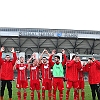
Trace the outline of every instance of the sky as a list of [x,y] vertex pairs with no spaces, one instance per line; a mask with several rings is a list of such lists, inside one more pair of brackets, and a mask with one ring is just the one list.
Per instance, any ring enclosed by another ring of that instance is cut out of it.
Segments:
[[83,30],[100,30],[100,0],[0,0],[0,27],[5,27],[22,28],[41,28],[58,29],[66,29]]

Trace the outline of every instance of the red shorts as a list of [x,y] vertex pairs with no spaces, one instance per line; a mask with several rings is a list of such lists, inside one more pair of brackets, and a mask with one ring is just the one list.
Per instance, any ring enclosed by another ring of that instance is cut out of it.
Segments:
[[17,80],[17,84],[16,87],[20,89],[21,88],[28,88],[28,84],[27,80]]
[[47,80],[43,80],[42,85],[42,90],[52,90],[52,80],[50,79],[45,79]]
[[55,89],[56,91],[58,86],[58,90],[64,90],[64,83],[63,85],[64,81],[63,83],[63,78],[58,78],[54,77],[53,80],[53,85],[54,91]]
[[38,80],[30,80],[30,89],[33,90],[40,90],[40,81]]
[[79,86],[78,80],[77,82],[67,81],[67,86],[65,86],[69,89],[73,88],[72,87],[77,89]]
[[84,89],[84,81],[85,80],[81,79],[77,82],[79,82],[79,89]]

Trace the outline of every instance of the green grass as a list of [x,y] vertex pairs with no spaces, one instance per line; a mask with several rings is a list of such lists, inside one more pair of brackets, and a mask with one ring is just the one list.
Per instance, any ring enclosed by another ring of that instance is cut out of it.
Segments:
[[[88,82],[85,82],[85,100],[91,100],[91,93],[90,88]],[[17,100],[17,94],[16,96],[17,91],[15,82],[13,82],[13,89],[12,87],[13,91],[13,100]],[[6,87],[5,93],[4,100],[8,100],[8,92]],[[68,100],[73,100],[73,89],[71,89],[70,95],[70,99]],[[27,99],[27,100],[31,100],[30,97],[30,91],[28,87],[27,92],[28,94]],[[66,91],[66,84],[64,84],[65,89],[64,90],[63,92],[64,94],[63,100],[67,100],[65,99]],[[59,92],[57,90],[57,100],[59,100]],[[46,100],[48,100],[47,97],[48,97],[47,94],[47,90],[46,93]],[[36,95],[35,96],[35,100],[38,100]],[[36,92],[34,93],[36,94]],[[23,99],[22,98],[22,100],[23,100]],[[42,99],[41,98],[41,100],[42,100]]]

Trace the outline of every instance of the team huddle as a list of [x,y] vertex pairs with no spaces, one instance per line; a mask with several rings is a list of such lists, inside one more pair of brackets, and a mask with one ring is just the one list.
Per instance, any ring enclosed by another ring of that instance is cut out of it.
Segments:
[[[83,63],[82,65],[80,58],[76,55],[73,55],[72,59],[70,60],[68,60],[64,49],[61,50],[63,60],[60,63],[60,56],[56,54],[56,50],[53,50],[51,54],[45,49],[40,56],[39,59],[37,59],[35,51],[32,55],[31,58],[29,58],[25,64],[25,58],[21,56],[19,59],[20,63],[19,64],[18,59],[14,50],[14,48],[10,49],[13,54],[13,58],[11,61],[9,55],[6,55],[5,59],[2,59],[2,52],[4,51],[4,47],[1,47],[0,54],[0,75],[1,85],[0,96],[0,100],[4,100],[4,92],[6,84],[7,84],[8,91],[9,95],[9,100],[12,100],[12,82],[14,75],[14,70],[17,70],[17,75],[16,88],[18,88],[17,97],[18,95],[18,100],[21,100],[21,89],[23,89],[23,99],[26,100],[27,100],[27,93],[26,89],[29,87],[31,92],[30,96],[30,100],[34,100],[34,92],[36,89],[38,100],[40,100],[42,97],[42,100],[46,100],[45,91],[48,90],[48,100],[52,100],[50,99],[56,100],[56,94],[57,88],[59,91],[59,99],[62,100],[63,100],[64,81],[64,77],[66,81],[66,89],[67,87],[66,96],[66,100],[69,100],[70,89],[73,88],[74,88],[74,100],[80,100],[79,91],[81,88],[81,96],[82,100],[85,100],[84,83],[84,72],[88,72],[89,83],[91,88],[92,96],[93,100],[96,100],[96,95],[97,93],[98,100],[100,100],[100,90],[99,92],[100,86],[100,62],[98,61],[94,58],[89,58],[87,63]],[[30,82],[29,80],[30,86],[28,86],[27,71],[28,69],[30,72]],[[63,66],[64,67],[65,65],[66,69],[66,73],[64,74]],[[49,59],[45,56],[42,55],[47,54]],[[42,95],[41,97],[40,91],[42,88]],[[40,72],[42,73],[42,77],[40,77]],[[54,60],[52,59],[53,57],[54,59]],[[51,71],[52,68],[52,73]],[[42,82],[42,87],[41,85]],[[53,89],[53,93],[52,91]]]

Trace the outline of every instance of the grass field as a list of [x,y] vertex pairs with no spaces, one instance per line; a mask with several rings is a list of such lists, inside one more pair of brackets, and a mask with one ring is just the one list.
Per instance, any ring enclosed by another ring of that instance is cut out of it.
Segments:
[[[92,100],[91,97],[91,93],[90,88],[88,82],[85,82],[85,100]],[[16,96],[17,91],[15,82],[13,82],[13,100],[17,100],[17,94]],[[4,100],[8,100],[8,92],[6,87],[5,93]],[[27,89],[28,97],[27,95],[27,100],[31,100],[30,97],[30,91],[31,90]],[[73,100],[73,89],[71,89],[70,95],[70,99],[68,100]],[[63,92],[64,93],[63,100],[67,100],[65,99],[66,89],[66,85],[64,83],[65,88]],[[59,100],[59,96],[58,98],[59,92],[57,90],[57,100]],[[47,96],[48,98],[47,94],[47,90],[46,92],[46,100],[48,100],[48,99]],[[38,100],[36,95],[35,96],[35,100]],[[34,93],[36,94],[36,92]],[[23,99],[22,98],[22,100],[23,100]],[[41,98],[41,100],[42,100],[42,99]],[[80,100],[81,100],[81,99],[80,98]]]

